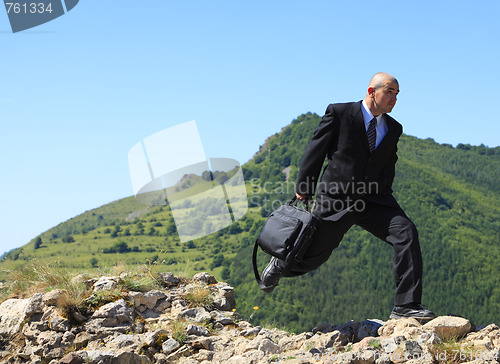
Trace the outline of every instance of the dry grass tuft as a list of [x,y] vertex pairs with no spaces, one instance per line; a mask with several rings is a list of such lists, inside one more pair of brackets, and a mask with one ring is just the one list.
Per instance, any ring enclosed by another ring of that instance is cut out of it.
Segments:
[[213,302],[214,302],[213,298],[212,293],[209,287],[199,284],[201,285],[195,285],[190,288],[187,293],[183,294],[183,298],[190,307],[198,307],[200,306],[209,309],[213,308]]
[[60,289],[72,292],[76,290],[79,290],[71,280],[72,277],[67,269],[47,264],[42,264],[34,261],[16,270],[6,271],[9,275],[6,284],[9,297],[24,298],[30,297],[36,293],[41,293],[55,289]]
[[172,338],[173,338],[182,345],[184,344],[187,339],[186,329],[188,324],[186,321],[182,320],[178,319],[180,320],[175,320],[171,322],[169,326],[169,330],[171,333]]

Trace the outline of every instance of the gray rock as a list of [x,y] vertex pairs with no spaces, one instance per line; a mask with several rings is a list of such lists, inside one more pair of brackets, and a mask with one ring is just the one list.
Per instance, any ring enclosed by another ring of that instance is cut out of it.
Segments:
[[144,305],[147,309],[152,310],[154,309],[158,301],[159,300],[163,299],[168,296],[164,292],[156,290],[153,290],[145,293],[139,292],[129,292],[129,297],[132,298],[135,307],[139,307],[140,305]]
[[160,312],[162,312],[171,307],[171,301],[167,298],[163,299],[162,299],[157,302],[157,306],[155,307],[155,311]]
[[213,340],[209,337],[197,337],[193,339],[188,343],[192,346],[192,347],[198,349],[213,350],[212,341]]
[[183,319],[184,319],[198,323],[206,322],[211,320],[213,318],[210,314],[205,308],[201,307],[194,307],[196,308],[191,308],[181,311],[179,315],[178,314],[178,318]]
[[123,334],[116,337],[107,344],[106,345],[106,349],[113,350],[127,349],[129,351],[135,351],[140,345],[142,341],[138,335],[125,335]]
[[378,329],[378,334],[381,336],[397,336],[395,335],[401,336],[403,332],[407,335],[404,336],[411,336],[414,334],[418,334],[422,332],[422,326],[416,319],[412,318],[404,318],[406,319],[392,320],[388,321],[382,326]]
[[151,362],[148,357],[144,355],[140,355],[132,352],[122,352],[117,356],[111,359],[110,364],[147,364],[151,363]]
[[340,331],[336,330],[336,331],[326,333],[318,332],[313,336],[309,339],[305,340],[302,346],[303,349],[310,348],[316,348],[323,352],[325,349],[333,347],[339,347],[346,344]]
[[422,346],[428,345],[432,345],[441,344],[441,340],[435,333],[427,332],[423,332],[417,339],[418,344]]
[[62,341],[63,335],[62,333],[51,331],[45,331],[36,336],[36,343],[40,346],[45,350],[50,350],[55,348],[59,348]]
[[85,331],[84,331],[77,334],[76,335],[73,341],[73,343],[75,346],[75,347],[79,349],[85,347],[91,339],[91,336]]
[[49,329],[46,321],[33,321],[23,326],[22,332],[25,337],[29,339],[33,339],[37,337],[41,331],[45,331]]
[[231,318],[226,316],[218,311],[212,311],[210,313],[215,323],[218,323],[222,325],[227,325],[234,324],[234,320]]
[[461,317],[445,316],[440,316],[423,325],[423,329],[427,331],[431,331],[435,333],[440,339],[453,338],[459,338],[465,335],[471,331],[472,326],[469,320]]
[[43,305],[44,307],[43,298],[43,294],[39,293],[36,293],[33,297],[28,300],[30,300],[26,308],[25,314],[29,317],[31,317],[37,314],[39,314],[43,313]]
[[36,355],[41,355],[43,351],[42,347],[36,346],[31,346],[30,343],[26,343],[28,344],[23,348],[23,350],[17,352],[18,356],[24,359],[29,359]]
[[70,324],[68,320],[60,316],[53,316],[48,322],[48,327],[52,330],[61,332],[65,332],[69,330],[70,330]]
[[[263,361],[266,354],[262,351],[258,350],[253,350],[248,352],[247,352],[242,355],[244,359],[243,363],[254,363],[261,362]],[[231,363],[235,363],[236,362],[231,359],[231,360],[227,362]],[[268,360],[264,361],[267,362],[267,361]]]
[[423,351],[419,344],[415,341],[405,341],[404,344],[404,350],[405,358],[414,359],[420,359],[423,353]]
[[190,355],[190,350],[186,345],[182,346],[176,351],[172,353],[167,356],[167,361],[172,362],[170,361],[175,361],[181,358],[181,357],[185,357]]
[[26,312],[31,303],[31,299],[9,299],[0,304],[0,335],[8,336],[9,335],[13,336],[20,332],[22,327],[22,324],[28,316]]
[[250,364],[256,362],[253,358],[249,358],[239,355],[232,357],[225,362],[228,364]]
[[174,339],[173,338],[169,338],[169,339],[162,343],[162,351],[167,355],[178,349],[181,345]]
[[161,353],[158,353],[154,354],[154,362],[157,364],[166,364],[168,363],[166,354]]
[[82,357],[86,363],[97,364],[99,364],[110,363],[112,358],[115,356],[115,353],[112,351],[88,350],[80,351],[74,353]]
[[168,286],[175,286],[179,284],[180,283],[180,279],[169,272],[164,272],[166,273],[159,273],[159,276],[160,280]]
[[73,352],[66,355],[62,358],[59,361],[60,364],[83,364],[84,362],[83,358],[76,354],[76,353]]
[[309,335],[305,333],[300,333],[302,334],[296,335],[285,336],[280,339],[279,338],[278,344],[282,349],[283,351],[292,350],[298,350],[303,345],[306,340],[312,337],[312,333],[311,335]]
[[250,341],[246,343],[242,349],[238,350],[240,352],[244,352],[254,350],[258,350],[259,347],[262,341],[265,337],[259,336],[257,336]]
[[152,346],[162,337],[167,337],[168,333],[169,332],[163,329],[158,330],[146,332],[143,336],[143,340],[146,346]]
[[269,339],[265,338],[260,342],[258,349],[258,350],[263,352],[263,353],[267,355],[272,354],[277,354],[282,352],[282,351],[281,347]]
[[398,347],[398,345],[395,341],[394,338],[388,338],[386,339],[382,339],[380,342],[383,349],[385,353],[390,354],[394,352]]
[[66,291],[59,289],[54,289],[44,294],[42,298],[42,301],[44,305],[57,305],[59,299],[65,294],[66,294]]
[[379,320],[368,320],[361,322],[357,331],[357,336],[359,341],[366,337],[373,336],[373,337],[378,336],[378,329],[383,326],[383,322]]
[[188,325],[186,328],[186,334],[190,335],[201,336],[209,336],[210,334],[207,328],[200,326],[192,325]]
[[203,349],[200,349],[197,354],[193,355],[193,360],[194,358],[197,362],[197,363],[205,361],[209,361],[208,362],[212,361],[214,354],[212,351]]
[[63,333],[62,342],[64,344],[71,344],[73,343],[76,336],[75,335],[75,334],[70,331],[67,331]]
[[202,272],[194,275],[192,280],[194,281],[192,282],[197,282],[202,283],[207,285],[211,284],[215,284],[218,282],[217,281],[214,276],[211,275],[206,272]]
[[217,289],[217,293],[215,294],[214,301],[214,307],[219,310],[224,311],[232,311],[236,307],[236,303],[234,293],[234,288],[225,283],[221,282],[216,284],[215,288]]
[[[74,277],[71,279],[71,283],[76,284],[83,284],[91,278],[86,274],[78,274],[78,275]],[[88,288],[90,288],[89,286]]]
[[262,328],[260,326],[256,326],[256,327],[251,328],[241,331],[241,335],[243,336],[247,336],[258,335]]
[[117,287],[119,278],[117,277],[101,277],[94,283],[93,288],[94,286],[94,291],[109,290],[107,291],[112,290],[116,288]]
[[132,324],[134,317],[133,309],[129,307],[124,299],[121,299],[114,302],[109,303],[96,310],[92,316],[92,319],[101,318],[106,320],[101,323],[105,326],[112,326],[118,324]]

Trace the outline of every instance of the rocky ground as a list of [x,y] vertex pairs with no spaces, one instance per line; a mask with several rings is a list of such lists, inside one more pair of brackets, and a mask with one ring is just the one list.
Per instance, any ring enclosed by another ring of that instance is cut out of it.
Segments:
[[197,274],[190,280],[182,280],[169,273],[159,275],[161,288],[147,291],[131,290],[114,293],[123,276],[89,279],[83,276],[75,277],[74,281],[83,283],[91,293],[82,304],[66,290],[57,289],[44,293],[37,293],[29,298],[11,298],[0,304],[0,363],[114,363],[118,364],[133,363],[268,363],[275,362],[298,363],[374,363],[378,364],[401,363],[499,363],[500,328],[494,324],[477,328],[465,318],[441,316],[423,325],[413,319],[381,321],[377,320],[353,321],[340,325],[324,324],[308,332],[295,335],[276,329],[261,328],[239,318],[234,310],[235,304],[233,288],[206,273]]

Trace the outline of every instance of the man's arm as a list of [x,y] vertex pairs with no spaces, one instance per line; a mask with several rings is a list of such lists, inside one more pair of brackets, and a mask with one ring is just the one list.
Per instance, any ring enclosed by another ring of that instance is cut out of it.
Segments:
[[390,157],[385,168],[385,174],[389,188],[393,187],[392,186],[395,175],[395,166],[398,159],[398,157],[397,153],[398,149],[397,145],[399,141],[399,139],[402,133],[402,127],[398,122],[397,125],[397,137],[393,152]]
[[330,104],[327,109],[319,125],[313,135],[301,160],[300,165],[296,188],[296,197],[303,201],[311,198],[314,194],[316,189],[319,176],[326,155],[330,146],[334,133],[335,126],[338,121],[333,104]]
[[387,172],[386,173],[389,187],[390,186],[392,186],[395,175],[395,166],[398,159],[397,152],[397,144],[396,144],[394,153],[393,154],[389,163],[388,164]]

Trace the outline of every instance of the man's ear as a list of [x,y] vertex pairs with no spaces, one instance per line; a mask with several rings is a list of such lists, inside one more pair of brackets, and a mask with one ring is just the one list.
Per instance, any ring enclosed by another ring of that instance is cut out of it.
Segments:
[[368,93],[371,97],[372,96],[375,90],[376,89],[372,87],[368,87]]

